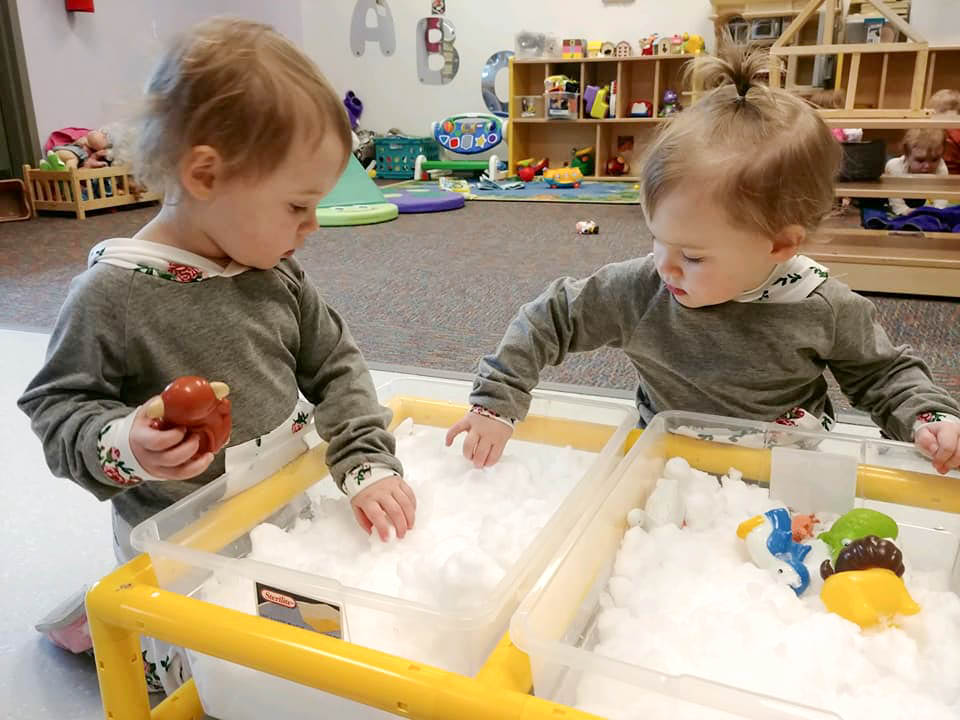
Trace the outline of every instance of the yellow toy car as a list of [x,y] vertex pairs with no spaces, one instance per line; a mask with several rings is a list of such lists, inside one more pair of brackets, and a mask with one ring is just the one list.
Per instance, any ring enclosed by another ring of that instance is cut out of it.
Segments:
[[551,188],[579,188],[583,179],[583,175],[579,168],[573,167],[563,167],[555,169],[548,169],[544,171],[543,176],[545,180]]

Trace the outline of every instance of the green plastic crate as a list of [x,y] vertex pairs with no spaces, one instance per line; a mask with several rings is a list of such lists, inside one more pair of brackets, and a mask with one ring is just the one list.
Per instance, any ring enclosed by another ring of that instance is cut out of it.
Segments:
[[377,177],[384,178],[410,179],[414,177],[415,165],[417,157],[422,154],[429,160],[439,160],[439,145],[433,138],[423,137],[387,136],[389,137],[375,138],[376,166]]

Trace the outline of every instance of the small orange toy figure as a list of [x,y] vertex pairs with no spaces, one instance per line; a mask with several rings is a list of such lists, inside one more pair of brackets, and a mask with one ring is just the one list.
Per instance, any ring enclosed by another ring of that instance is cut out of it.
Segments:
[[147,408],[147,416],[153,419],[151,425],[156,429],[163,430],[179,427],[186,427],[187,435],[194,434],[198,436],[199,444],[196,456],[218,452],[228,440],[231,432],[231,403],[229,397],[229,387],[223,382],[209,382],[203,378],[195,376],[185,376],[176,379],[167,386],[159,397],[150,402]]
[[814,526],[817,522],[816,516],[812,514],[807,515],[799,514],[793,516],[791,520],[792,530],[792,537],[795,542],[800,542],[808,538],[813,537],[813,530]]

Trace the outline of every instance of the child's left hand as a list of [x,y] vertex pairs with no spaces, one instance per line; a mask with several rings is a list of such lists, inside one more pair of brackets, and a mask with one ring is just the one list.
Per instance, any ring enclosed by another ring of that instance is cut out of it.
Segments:
[[415,519],[416,499],[413,491],[403,479],[395,475],[380,480],[366,488],[351,499],[351,504],[358,524],[369,534],[375,526],[382,541],[387,541],[389,537],[389,529],[391,525],[395,528],[397,537],[402,539],[408,530],[413,528]]
[[944,475],[952,469],[960,468],[960,424],[953,422],[938,422],[925,425],[917,430],[915,437],[915,444],[920,451],[930,458],[936,471]]

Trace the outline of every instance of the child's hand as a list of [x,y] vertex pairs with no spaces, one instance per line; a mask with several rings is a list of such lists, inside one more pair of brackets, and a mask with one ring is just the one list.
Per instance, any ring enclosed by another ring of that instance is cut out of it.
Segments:
[[129,440],[131,449],[144,470],[155,477],[167,480],[184,480],[196,477],[206,470],[215,457],[210,452],[195,458],[199,447],[199,437],[193,433],[188,436],[185,428],[179,427],[167,430],[158,430],[151,427],[151,420],[146,413],[147,403],[139,408],[130,431]]
[[382,541],[387,541],[389,537],[389,529],[391,525],[395,528],[397,537],[402,539],[408,530],[413,528],[415,519],[416,499],[413,491],[405,481],[396,474],[378,481],[363,490],[352,498],[351,502],[357,523],[369,534],[375,526]]
[[501,456],[507,442],[513,433],[513,429],[503,422],[471,412],[469,412],[450,429],[446,436],[446,445],[450,446],[460,433],[467,432],[467,436],[463,443],[463,456],[472,462],[477,469],[491,466],[497,463]]
[[940,474],[945,474],[951,470],[960,467],[960,424],[953,422],[938,422],[925,425],[916,432],[915,443],[918,449],[931,459],[934,467]]

